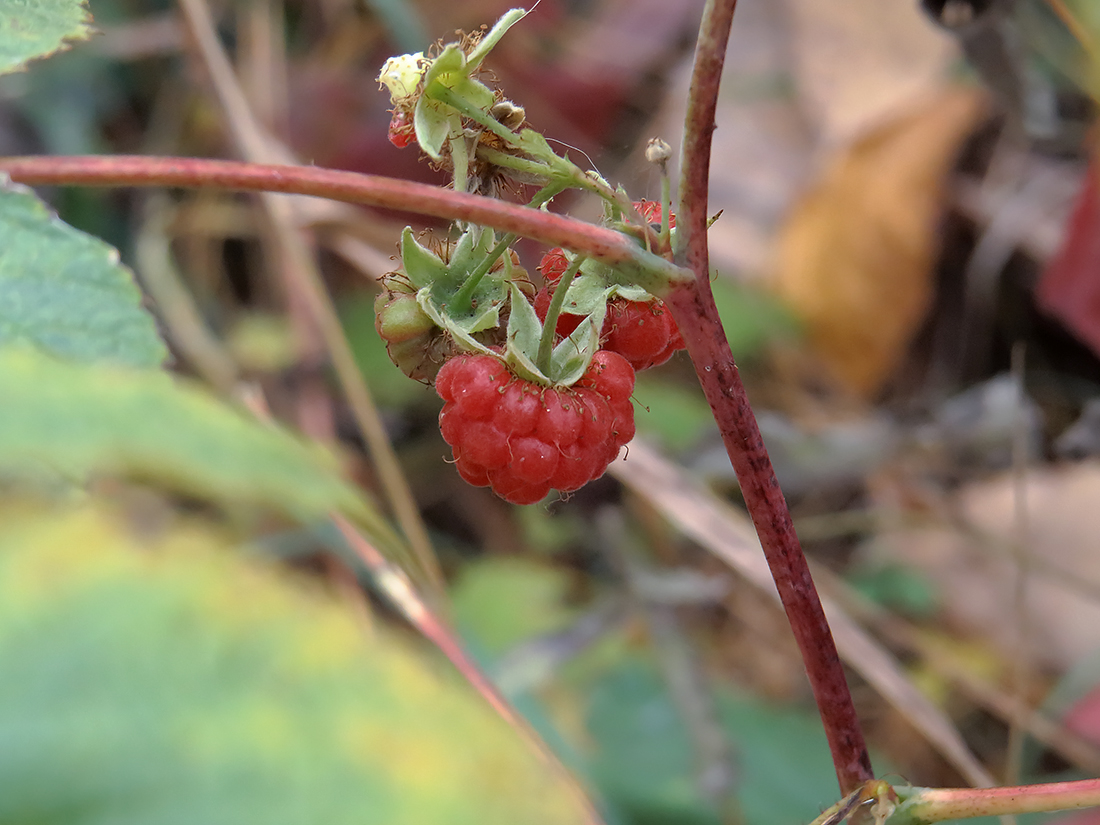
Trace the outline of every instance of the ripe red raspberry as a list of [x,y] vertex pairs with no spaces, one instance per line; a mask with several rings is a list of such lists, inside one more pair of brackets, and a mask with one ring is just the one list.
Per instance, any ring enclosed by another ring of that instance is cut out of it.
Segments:
[[501,498],[516,504],[537,503],[552,489],[571,491],[600,476],[634,434],[633,408],[630,401],[635,372],[620,355],[600,350],[583,377],[572,387],[545,387],[515,376],[502,361],[491,355],[461,355],[448,360],[439,372],[435,388],[445,403],[439,419],[444,440],[452,446],[457,470],[464,479],[476,486],[490,486]]
[[608,303],[607,314],[603,328],[604,347],[623,356],[637,370],[646,369],[666,362],[676,351],[685,347],[685,343],[675,322],[663,302],[658,299],[645,302],[637,302],[617,299]]

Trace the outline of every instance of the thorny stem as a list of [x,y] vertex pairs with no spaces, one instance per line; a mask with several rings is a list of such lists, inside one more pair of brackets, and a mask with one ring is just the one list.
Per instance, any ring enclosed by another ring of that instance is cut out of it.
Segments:
[[542,374],[553,380],[551,373],[551,358],[557,323],[568,289],[585,260],[585,256],[578,256],[565,271],[555,288],[543,323],[543,327],[536,359],[536,365]]
[[842,794],[849,794],[874,775],[838,653],[783,496],[729,346],[711,293],[707,236],[708,183],[717,94],[736,0],[708,0],[703,14],[689,94],[681,166],[680,200],[675,261],[690,268],[696,276],[691,284],[675,287],[665,298],[681,332],[725,444],[799,648],[823,722]]

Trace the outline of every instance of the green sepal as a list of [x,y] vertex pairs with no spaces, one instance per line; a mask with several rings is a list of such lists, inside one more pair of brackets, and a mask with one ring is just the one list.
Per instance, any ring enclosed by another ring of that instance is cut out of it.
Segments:
[[534,129],[526,128],[520,132],[515,146],[528,157],[537,160],[548,165],[556,172],[558,177],[564,178],[564,183],[574,186],[577,168],[570,162],[562,158],[553,150],[544,136]]
[[433,323],[447,332],[465,349],[478,352],[490,352],[487,348],[472,337],[476,333],[496,328],[500,325],[500,313],[509,298],[505,279],[513,273],[508,257],[503,273],[491,273],[484,276],[474,292],[472,304],[468,310],[458,314],[451,306],[453,299],[474,269],[483,262],[494,246],[495,236],[492,230],[473,228],[463,233],[455,244],[448,263],[417,242],[410,228],[403,231],[401,247],[403,263],[409,279],[417,289],[416,301]]
[[600,345],[600,335],[606,313],[606,302],[601,302],[569,336],[557,344],[551,355],[551,372],[555,384],[572,385],[584,375]]
[[476,65],[470,64],[459,46],[452,43],[433,61],[424,78],[423,93],[417,102],[414,112],[414,126],[418,141],[424,152],[437,161],[441,159],[443,147],[451,135],[461,134],[461,113],[451,105],[439,99],[441,87],[466,101],[467,106],[487,113],[494,103],[494,93],[484,84],[470,77],[470,73],[476,69]]
[[543,327],[532,305],[515,283],[510,284],[511,298],[506,345],[504,359],[516,374],[527,380],[545,385],[553,384],[550,377],[543,374],[536,365],[536,360]]
[[406,227],[403,231],[401,239],[401,252],[403,268],[410,282],[418,290],[425,288],[446,277],[448,270],[447,264],[433,252],[417,242],[410,227]]
[[516,284],[512,283],[507,342],[504,359],[516,374],[527,380],[545,385],[572,385],[585,374],[595,353],[599,350],[600,335],[606,311],[606,303],[599,303],[572,334],[557,344],[551,355],[550,376],[541,371],[536,364],[543,326],[530,302]]
[[442,157],[441,152],[455,125],[452,121],[453,108],[422,95],[417,102],[414,112],[414,130],[421,149],[434,160],[439,161]]
[[472,70],[478,68],[488,54],[510,28],[528,13],[524,8],[514,8],[503,14],[494,26],[480,40],[467,59],[467,65]]

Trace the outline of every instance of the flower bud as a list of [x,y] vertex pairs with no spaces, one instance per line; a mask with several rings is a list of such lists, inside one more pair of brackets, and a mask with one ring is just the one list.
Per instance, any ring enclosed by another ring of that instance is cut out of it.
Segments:
[[648,143],[645,152],[646,160],[651,163],[664,165],[671,158],[672,154],[671,146],[666,142],[659,138],[653,138]]

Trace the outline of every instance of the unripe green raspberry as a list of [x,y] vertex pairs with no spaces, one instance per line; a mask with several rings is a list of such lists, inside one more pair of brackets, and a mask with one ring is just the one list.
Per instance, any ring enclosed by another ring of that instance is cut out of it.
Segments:
[[427,334],[437,327],[434,323],[418,304],[414,294],[396,292],[383,292],[377,298],[375,304],[375,324],[380,336],[388,343],[403,343]]
[[418,305],[414,288],[401,273],[390,273],[383,278],[383,290],[375,300],[375,328],[385,343],[390,360],[413,380],[431,382],[444,361],[454,353],[453,342]]

